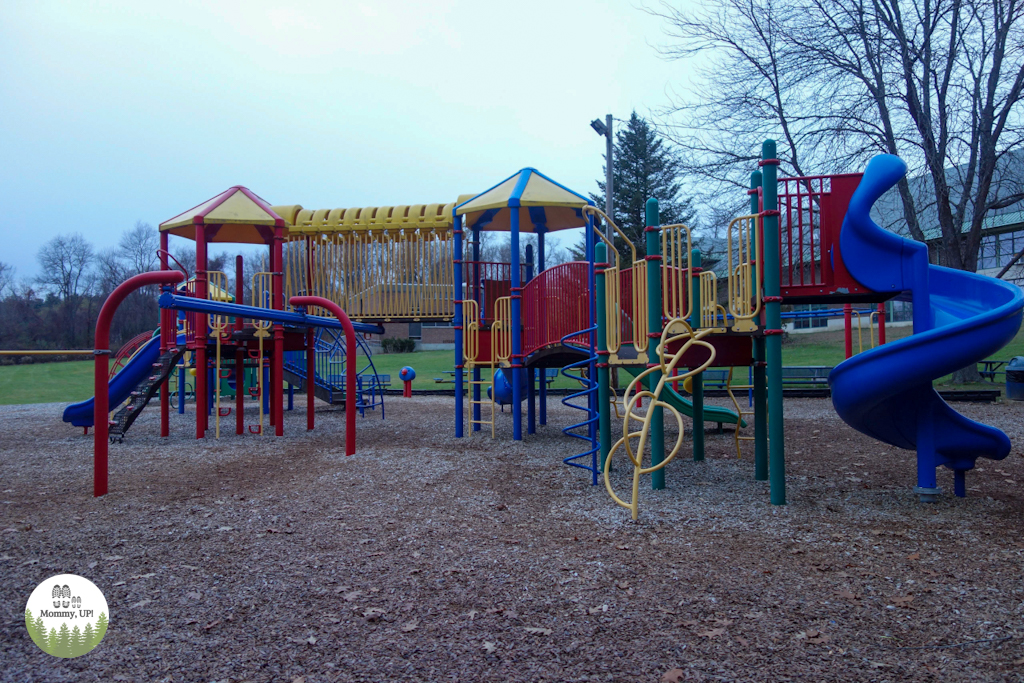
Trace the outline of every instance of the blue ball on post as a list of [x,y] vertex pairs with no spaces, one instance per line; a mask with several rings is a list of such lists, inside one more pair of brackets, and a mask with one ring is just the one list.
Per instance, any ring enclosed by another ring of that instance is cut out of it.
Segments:
[[399,373],[399,377],[404,383],[403,396],[409,399],[412,395],[411,381],[415,379],[417,372],[410,366],[403,366]]

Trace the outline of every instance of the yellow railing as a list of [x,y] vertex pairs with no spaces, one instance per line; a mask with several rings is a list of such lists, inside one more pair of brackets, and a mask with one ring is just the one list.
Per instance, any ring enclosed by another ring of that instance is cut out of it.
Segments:
[[661,270],[662,276],[662,292],[664,313],[667,317],[688,320],[693,306],[692,288],[689,281],[692,272],[692,242],[690,230],[686,225],[676,224],[661,227],[661,233],[663,265]]
[[[629,269],[631,281],[631,306],[632,314],[630,322],[634,347],[639,354],[645,354],[648,348],[647,327],[648,316],[647,305],[647,295],[646,260],[638,259],[635,245],[621,229],[606,213],[595,207],[590,206],[583,208],[583,212],[601,217],[629,248],[633,264]],[[606,309],[607,349],[613,357],[620,350],[622,342],[621,332],[623,311],[621,299],[621,274],[623,270],[619,252],[605,234],[595,227],[595,233],[607,245],[609,254],[613,256],[614,264],[605,269],[606,295]],[[646,359],[637,359],[644,363]]]
[[353,319],[451,319],[454,315],[454,270],[453,233],[450,228],[406,228],[354,229],[342,232],[293,235],[285,248],[285,298],[305,292],[329,299],[340,305]]
[[464,363],[469,367],[477,363],[479,355],[479,304],[471,298],[463,301],[463,349]]
[[495,320],[492,326],[492,341],[494,352],[493,358],[496,363],[510,364],[512,351],[511,329],[511,297],[500,297],[495,300]]
[[758,329],[755,320],[761,309],[761,270],[757,265],[755,259],[758,219],[758,215],[749,215],[734,219],[727,229],[728,308],[734,319],[733,330],[737,332],[749,332]]
[[633,343],[638,353],[646,353],[649,347],[648,330],[648,302],[647,261],[635,261],[631,270],[632,285],[631,289],[632,305],[632,321]]
[[701,272],[699,276],[700,292],[700,328],[710,328],[716,333],[726,332],[726,315],[724,307],[717,303],[717,275],[711,270]]

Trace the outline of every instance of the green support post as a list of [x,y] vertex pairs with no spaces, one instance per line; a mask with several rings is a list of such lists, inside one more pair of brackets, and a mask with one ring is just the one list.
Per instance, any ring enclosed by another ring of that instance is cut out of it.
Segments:
[[605,269],[608,265],[607,246],[602,242],[596,245],[595,256],[596,278],[597,348],[598,359],[597,368],[598,381],[599,425],[600,449],[599,453],[601,469],[603,472],[611,444],[611,427],[609,379],[610,371],[608,364],[607,333],[606,280]]
[[[766,361],[765,336],[760,335],[753,337],[753,356],[754,360],[753,373],[754,429],[754,478],[758,481],[768,481],[768,436],[767,413]],[[762,184],[762,175],[760,171],[755,171],[751,174],[750,191],[750,214],[760,213],[758,190]],[[761,267],[761,242],[755,234],[755,267]],[[755,296],[762,296],[762,292],[756,292]]]
[[[704,419],[704,401],[702,373],[697,373],[691,377],[693,433],[693,462],[699,462],[705,460]],[[691,261],[693,269],[690,275],[692,292],[690,324],[693,330],[697,331],[701,325],[701,300],[700,277],[702,259],[700,249],[693,249],[691,253]]]
[[[660,342],[662,327],[661,255],[660,244],[660,222],[658,199],[650,198],[645,204],[646,224],[645,228],[648,296],[648,326],[649,332],[648,347],[649,363],[655,362],[656,347]],[[652,411],[649,439],[651,450],[651,465],[655,466],[663,461],[665,455],[663,409],[653,405],[648,409]],[[652,489],[657,490],[665,488],[665,474],[663,468],[652,473]],[[660,370],[648,374],[648,389],[654,393],[661,378]]]
[[764,269],[764,296],[766,315],[766,340],[769,466],[770,500],[773,505],[786,505],[782,372],[782,338],[781,311],[779,217],[777,190],[777,167],[778,163],[775,140],[765,140],[762,149],[763,225],[765,258]]

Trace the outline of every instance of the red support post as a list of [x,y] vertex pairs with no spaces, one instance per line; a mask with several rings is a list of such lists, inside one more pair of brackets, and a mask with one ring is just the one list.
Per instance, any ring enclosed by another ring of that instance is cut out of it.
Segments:
[[[174,312],[169,309],[160,309],[160,346],[161,356],[177,343],[176,329],[172,328]],[[169,437],[169,414],[170,410],[169,397],[169,379],[165,379],[160,388],[160,437]],[[169,270],[168,258],[169,232],[160,232],[160,269],[163,273]]]
[[[203,439],[208,426],[207,401],[207,363],[206,352],[208,336],[208,315],[198,313],[195,317],[195,361],[196,429],[196,439]],[[206,300],[208,295],[207,286],[207,249],[205,225],[196,222],[195,226],[196,248],[195,298]]]
[[179,283],[184,279],[184,274],[177,271],[155,271],[140,274],[128,279],[116,288],[105,301],[99,313],[96,325],[94,343],[94,496],[98,497],[106,494],[108,490],[109,389],[108,385],[109,365],[109,335],[112,318],[120,304],[130,293],[145,286]]
[[845,347],[845,356],[848,360],[853,355],[852,350],[852,304],[844,304],[843,310],[844,310]]
[[886,343],[885,326],[885,303],[878,303],[878,325],[879,345],[883,345]]
[[[240,339],[238,339],[235,354],[235,380],[236,402],[236,435],[244,434],[245,367],[245,352]],[[237,255],[235,263],[235,303],[244,304],[244,267],[242,255]],[[236,317],[234,327],[236,332],[242,332],[243,321],[240,317]]]
[[356,444],[356,376],[357,372],[356,355],[352,350],[357,349],[357,342],[354,328],[347,314],[335,303],[322,297],[314,296],[292,296],[288,302],[294,307],[300,307],[319,306],[331,312],[342,324],[346,338],[346,347],[349,351],[346,355],[346,428],[345,432],[346,444],[346,455],[354,455]]

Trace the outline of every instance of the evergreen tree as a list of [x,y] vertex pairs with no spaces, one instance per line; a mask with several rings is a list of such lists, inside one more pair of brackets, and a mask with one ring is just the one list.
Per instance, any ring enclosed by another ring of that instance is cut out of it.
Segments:
[[70,645],[70,656],[76,657],[86,653],[85,645],[80,628],[76,624],[71,632]]
[[71,657],[71,632],[66,622],[62,622],[57,643],[57,648],[56,655],[64,658]]
[[47,647],[46,652],[52,655],[56,655],[59,645],[59,640],[57,630],[51,627],[47,641]]
[[[634,111],[625,127],[616,133],[613,162],[613,220],[636,247],[638,258],[647,254],[644,232],[646,225],[646,202],[650,197],[658,198],[661,224],[666,225],[690,222],[694,216],[691,199],[681,198],[681,185],[682,163],[676,150],[668,145],[649,123]],[[615,242],[620,254],[623,269],[631,265],[632,253],[620,237],[616,236]],[[603,179],[597,182],[600,192],[590,198],[603,210],[605,206],[606,184]],[[607,236],[611,237],[607,230],[603,230]]]
[[104,611],[98,617],[93,643],[97,646],[102,640],[108,627],[108,618]]
[[90,651],[96,643],[96,634],[91,623],[87,622],[83,631],[84,652]]
[[40,631],[39,623],[32,615],[31,610],[26,609],[25,618],[26,627],[31,638],[40,648],[45,650],[45,630]]

